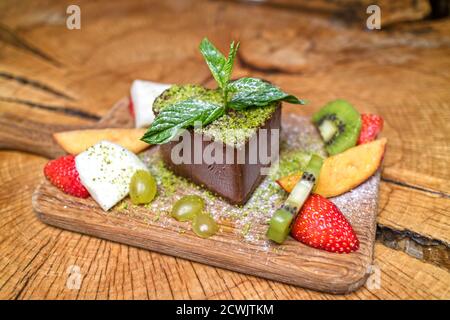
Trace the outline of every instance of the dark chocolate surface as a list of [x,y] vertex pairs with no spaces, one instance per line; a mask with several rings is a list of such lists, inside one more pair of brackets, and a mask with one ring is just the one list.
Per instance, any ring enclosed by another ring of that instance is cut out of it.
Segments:
[[[246,203],[252,193],[261,182],[265,176],[260,172],[263,167],[270,167],[271,162],[265,163],[258,156],[256,163],[250,163],[250,153],[255,151],[254,149],[250,150],[250,139],[238,147],[231,147],[224,144],[220,141],[206,141],[202,139],[201,150],[202,154],[207,147],[211,144],[219,144],[223,151],[223,158],[220,164],[214,163],[210,164],[205,162],[202,156],[200,163],[194,163],[195,152],[200,152],[192,147],[184,150],[190,150],[190,156],[191,164],[175,164],[172,160],[171,156],[173,148],[181,142],[179,141],[174,141],[161,145],[160,149],[163,161],[174,173],[190,180],[202,186],[227,200],[229,203],[241,205]],[[271,150],[272,138],[270,134],[270,129],[281,129],[281,103],[273,114],[260,129],[267,129],[269,133],[266,135],[259,136],[255,134],[251,139],[267,139],[267,154],[271,154]],[[238,153],[241,148],[245,148],[245,161],[237,162]],[[202,134],[196,133],[191,129],[189,132],[191,140],[201,137]],[[229,159],[234,159],[233,163],[226,163],[227,155]]]

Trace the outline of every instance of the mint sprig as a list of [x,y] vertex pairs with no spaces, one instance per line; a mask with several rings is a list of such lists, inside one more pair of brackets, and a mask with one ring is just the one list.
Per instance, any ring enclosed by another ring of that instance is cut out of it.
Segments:
[[228,86],[231,76],[233,68],[234,62],[239,46],[239,42],[235,45],[234,40],[230,45],[229,53],[227,58],[205,37],[201,42],[199,48],[214,78],[218,84],[219,88],[221,88],[223,97],[225,102],[225,106],[228,99]]
[[191,127],[197,122],[204,126],[223,116],[229,107],[235,110],[243,110],[250,107],[262,107],[276,101],[283,101],[294,104],[304,104],[305,102],[290,94],[287,94],[277,87],[265,81],[255,78],[242,78],[235,81],[230,81],[239,43],[232,42],[229,51],[227,58],[205,37],[201,42],[199,48],[218,86],[222,93],[223,100],[223,104],[214,103],[197,99],[189,99],[172,104],[162,109],[155,119],[153,123],[141,140],[151,144],[162,144],[166,143],[179,134],[181,130]]
[[265,106],[270,103],[276,101],[280,101],[280,100],[295,104],[305,104],[305,102],[292,95],[283,92],[282,90],[266,81],[255,78],[241,78],[229,84],[228,89],[232,93],[231,100],[227,103],[230,107],[236,110],[242,110],[254,106]]
[[194,99],[188,99],[163,108],[154,121],[152,125],[142,138],[142,140],[150,144],[163,144],[168,142],[180,133],[183,129],[194,126],[196,122],[206,125],[221,117],[225,111],[224,106],[216,103]]

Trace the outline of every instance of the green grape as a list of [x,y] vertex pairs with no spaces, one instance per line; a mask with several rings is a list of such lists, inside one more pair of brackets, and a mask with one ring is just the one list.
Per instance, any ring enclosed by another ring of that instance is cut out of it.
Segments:
[[192,220],[196,215],[200,214],[203,210],[205,205],[204,200],[200,196],[194,195],[189,195],[183,197],[175,203],[172,209],[171,213],[172,217],[179,221],[185,221]]
[[156,194],[157,189],[157,185],[155,180],[153,176],[147,171],[143,170],[139,170],[134,173],[131,179],[129,188],[129,192],[131,200],[133,204],[146,204],[151,202],[154,198]]
[[196,235],[203,238],[207,238],[215,234],[218,230],[218,226],[214,219],[208,214],[203,213],[196,216],[195,217],[192,224],[192,228]]

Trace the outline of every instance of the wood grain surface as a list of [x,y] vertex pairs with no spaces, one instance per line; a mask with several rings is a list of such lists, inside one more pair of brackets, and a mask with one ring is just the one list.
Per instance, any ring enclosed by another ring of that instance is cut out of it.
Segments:
[[128,109],[129,99],[124,98],[119,101],[97,122],[90,125],[81,125],[47,124],[42,122],[36,121],[7,112],[0,114],[0,149],[6,149],[19,150],[40,155],[49,158],[56,158],[67,153],[58,145],[52,133],[89,128],[130,128],[133,124],[133,120],[129,115]]
[[[82,30],[68,30],[65,25],[66,9],[70,1],[0,1],[0,112],[51,125],[89,126],[98,121],[116,101],[128,93],[131,81],[138,78],[170,83],[199,83],[212,86],[213,82],[196,46],[205,34],[224,51],[231,39],[241,39],[241,48],[234,76],[250,75],[264,78],[311,102],[303,108],[287,107],[284,111],[308,115],[331,99],[344,98],[352,102],[360,111],[378,113],[386,120],[384,134],[389,140],[381,182],[379,224],[406,233],[411,232],[448,243],[450,231],[449,137],[450,105],[450,20],[423,20],[408,23],[396,22],[374,32],[367,32],[364,25],[347,25],[341,16],[290,6],[220,1],[77,1],[82,11]],[[346,296],[334,296],[224,270],[46,226],[37,220],[31,206],[31,194],[41,179],[46,158],[13,151],[0,151],[0,253],[0,297],[11,299],[49,298],[68,299],[196,298],[201,299],[229,298],[330,299],[450,299],[450,277],[448,269],[423,261],[379,243],[375,246],[374,265],[380,270],[381,288],[363,288]],[[83,278],[81,288],[77,290],[66,287],[70,265],[79,265]]]

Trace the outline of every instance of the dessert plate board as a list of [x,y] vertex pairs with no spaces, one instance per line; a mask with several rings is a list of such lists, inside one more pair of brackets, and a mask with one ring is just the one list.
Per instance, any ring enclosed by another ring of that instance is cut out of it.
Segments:
[[[45,223],[61,228],[210,265],[316,290],[334,293],[347,293],[355,290],[364,284],[370,272],[375,238],[379,181],[379,172],[355,189],[332,200],[348,218],[360,239],[360,250],[350,254],[337,254],[311,248],[290,238],[282,245],[273,244],[265,238],[268,220],[275,209],[287,196],[275,183],[274,178],[283,173],[283,162],[294,164],[303,157],[295,152],[301,150],[323,152],[319,136],[308,118],[285,112],[282,121],[282,140],[279,166],[273,166],[272,172],[258,188],[245,206],[239,207],[231,205],[184,179],[175,176],[162,165],[156,145],[140,155],[148,165],[158,181],[158,194],[153,202],[146,206],[134,206],[127,198],[109,211],[105,213],[92,198],[82,199],[66,195],[44,179],[35,191],[32,200],[34,209],[39,219]],[[207,239],[200,239],[192,231],[189,223],[178,222],[169,215],[172,204],[185,194],[198,194],[206,197],[207,209],[220,225],[219,233]],[[128,100],[122,99],[96,127],[126,127],[132,125],[132,121],[126,110]],[[55,145],[55,155],[60,151]]]

